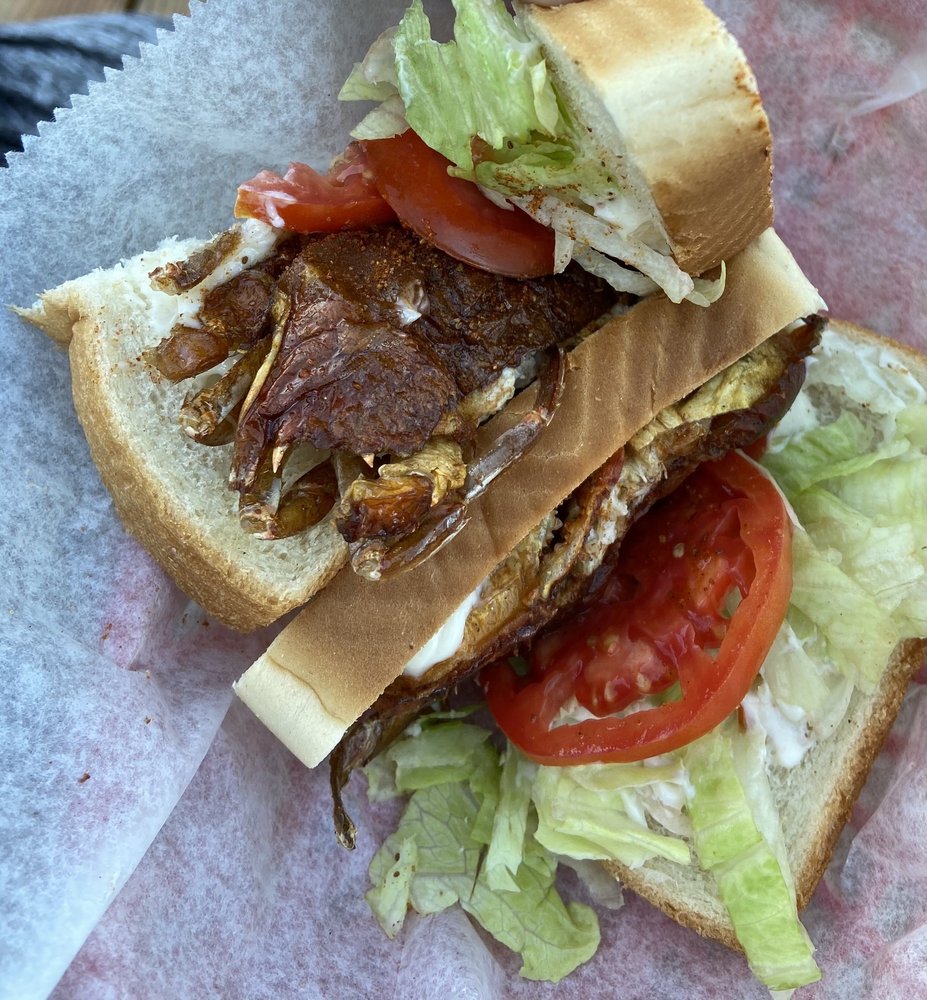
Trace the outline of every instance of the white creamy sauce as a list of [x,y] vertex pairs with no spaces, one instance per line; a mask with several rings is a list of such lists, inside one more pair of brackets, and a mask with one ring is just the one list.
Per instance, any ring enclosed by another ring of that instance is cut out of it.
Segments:
[[596,719],[597,717],[577,700],[575,696],[571,696],[561,706],[551,723],[551,729],[558,727]]
[[414,678],[420,677],[431,667],[454,655],[459,649],[463,640],[467,618],[479,599],[483,584],[482,582],[461,604],[423,647],[408,661],[403,669],[403,676]]
[[767,744],[776,763],[787,768],[797,766],[809,750],[816,744],[809,735],[805,712],[799,707],[777,702],[767,684],[762,683],[756,688],[747,694],[742,704],[748,727],[760,725],[767,733]]
[[670,249],[665,238],[659,233],[648,209],[639,203],[625,190],[615,190],[610,191],[611,197],[599,200],[593,206],[594,215],[629,234],[633,238],[639,239],[662,253],[669,253]]
[[248,219],[241,222],[242,242],[236,253],[227,258],[196,287],[176,296],[171,296],[177,307],[177,316],[175,322],[192,327],[199,327],[197,316],[207,292],[235,277],[246,268],[264,259],[272,250],[280,234],[278,230],[256,219]]
[[814,390],[820,386],[839,386],[849,402],[875,419],[883,437],[890,438],[894,431],[895,418],[906,406],[927,402],[927,392],[915,376],[899,361],[898,357],[880,343],[852,343],[830,328],[825,328],[818,348],[806,363],[806,378],[802,389],[793,405],[769,437],[769,452],[780,452],[793,439],[815,428],[824,422],[814,403]]

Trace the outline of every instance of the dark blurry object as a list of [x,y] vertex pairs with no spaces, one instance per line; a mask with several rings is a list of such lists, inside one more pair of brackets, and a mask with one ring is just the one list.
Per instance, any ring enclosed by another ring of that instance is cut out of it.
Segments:
[[124,56],[138,56],[140,41],[155,41],[157,28],[171,28],[171,19],[153,15],[127,13],[72,16],[25,23],[0,24],[0,159],[5,166],[7,152],[22,150],[21,135],[37,133],[37,122],[51,120],[56,108],[69,106],[71,94],[86,93],[89,80],[103,80],[105,67],[121,67]]

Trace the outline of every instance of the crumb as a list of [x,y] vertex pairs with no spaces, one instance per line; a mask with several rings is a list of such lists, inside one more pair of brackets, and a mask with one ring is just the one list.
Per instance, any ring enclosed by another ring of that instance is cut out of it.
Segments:
[[112,622],[108,622],[104,627],[103,631],[101,635],[101,641],[106,641],[111,633],[113,626]]
[[91,776],[89,772],[85,772],[78,780],[78,784],[82,784],[89,780]]
[[151,717],[146,716],[143,721],[144,721],[145,726],[146,725],[150,724],[152,720]]

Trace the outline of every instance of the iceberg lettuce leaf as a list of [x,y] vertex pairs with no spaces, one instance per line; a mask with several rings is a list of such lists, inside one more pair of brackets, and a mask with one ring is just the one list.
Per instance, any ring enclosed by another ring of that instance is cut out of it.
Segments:
[[561,120],[558,101],[549,80],[539,44],[524,33],[508,13],[502,0],[456,0],[455,40],[440,44],[431,38],[431,24],[419,0],[414,0],[404,15],[393,40],[397,86],[404,103],[408,123],[428,145],[437,150],[472,178],[473,164],[472,142],[477,137],[491,150],[501,150],[507,142],[523,144],[536,135],[555,135]]
[[[820,972],[813,958],[813,947],[799,919],[790,876],[784,874],[776,854],[783,853],[764,838],[753,816],[750,801],[763,802],[764,789],[757,789],[748,797],[739,778],[730,737],[719,728],[687,748],[686,760],[693,789],[688,805],[699,864],[713,875],[720,895],[754,974],[771,989],[785,990],[819,980]],[[764,771],[747,763],[740,768],[747,781],[766,781]],[[765,820],[769,818],[762,806]]]
[[461,906],[498,940],[522,956],[524,962],[519,972],[524,978],[557,982],[595,954],[600,941],[598,920],[592,908],[578,903],[564,904],[553,885],[556,871],[556,860],[537,843],[529,840],[521,863],[514,878],[515,890],[510,892],[495,892],[489,885],[485,871],[477,880],[471,895],[461,901]]
[[485,861],[486,882],[492,890],[517,891],[516,875],[524,857],[526,832],[528,825],[532,785],[536,768],[535,764],[510,747],[505,756],[499,784],[499,796],[494,813],[491,839]]
[[[372,859],[368,873],[373,884],[366,897],[379,922],[391,937],[400,931],[409,906],[421,914],[433,914],[457,903],[496,938],[523,956],[522,976],[556,982],[594,954],[599,942],[598,922],[593,910],[579,904],[565,904],[553,886],[558,862],[532,835],[533,821],[530,798],[534,765],[510,749],[504,769],[485,729],[460,722],[457,718],[430,716],[415,724],[380,757],[388,762],[368,769],[368,775],[387,774],[376,779],[377,788],[413,790],[396,829]],[[442,769],[448,780],[439,781]]]
[[[607,791],[602,785],[610,780],[603,768],[615,771],[611,781],[620,786],[620,773],[626,765],[585,765],[573,767],[538,767],[532,794],[538,817],[537,840],[551,851],[577,859],[615,859],[635,868],[653,857],[662,856],[683,864],[689,861],[688,847],[682,839],[651,830],[642,815],[629,812],[629,800],[623,796],[620,787]],[[631,765],[629,783],[644,783],[641,774],[649,769]],[[594,768],[594,777],[586,779],[600,787],[586,787],[583,782],[587,768]],[[661,776],[656,773],[651,781],[657,781]]]

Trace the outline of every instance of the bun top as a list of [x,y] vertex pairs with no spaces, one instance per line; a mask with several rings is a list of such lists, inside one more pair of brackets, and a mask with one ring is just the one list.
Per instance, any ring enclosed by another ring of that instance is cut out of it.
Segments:
[[523,23],[541,44],[569,105],[614,154],[633,185],[649,191],[659,223],[678,264],[690,274],[700,274],[740,251],[772,223],[771,170],[771,135],[754,76],[740,47],[717,16],[697,0],[586,0],[553,8],[524,3],[518,7]]
[[[470,507],[470,520],[459,535],[419,566],[375,583],[343,571],[295,617],[235,687],[236,693],[307,766],[316,766],[336,744],[346,730],[402,671],[409,658],[420,649],[526,534],[664,407],[675,402],[796,319],[817,312],[824,304],[772,229],[729,262],[725,294],[707,309],[690,303],[674,304],[660,294],[644,299],[585,339],[572,353],[560,406],[526,461],[518,462],[498,477]],[[535,388],[529,387],[480,430],[476,451],[484,449],[532,405]]]

